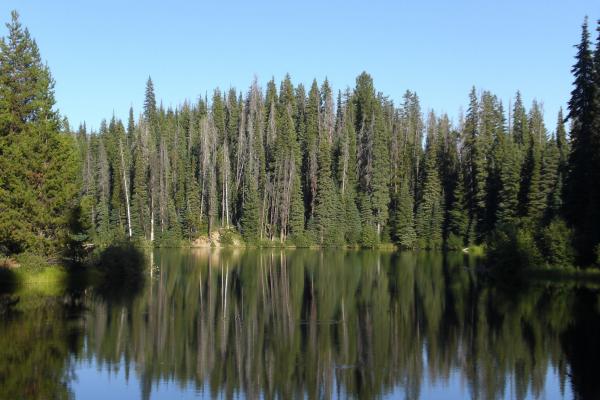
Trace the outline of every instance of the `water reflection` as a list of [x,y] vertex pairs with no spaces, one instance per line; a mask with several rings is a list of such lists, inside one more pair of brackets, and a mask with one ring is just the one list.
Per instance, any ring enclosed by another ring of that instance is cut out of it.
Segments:
[[[152,398],[159,383],[175,382],[181,390],[195,390],[204,397],[291,398],[373,398],[388,397],[414,399],[426,396],[432,386],[447,387],[448,399],[453,388],[467,387],[463,395],[473,398],[500,398],[553,397],[600,398],[599,373],[594,364],[600,354],[599,291],[567,284],[538,283],[516,293],[487,285],[474,273],[474,261],[460,254],[320,251],[159,250],[152,255],[152,276],[140,292],[118,301],[92,292],[82,295],[83,308],[72,307],[73,301],[61,299],[4,320],[0,325],[0,398],[71,398],[79,366],[93,364],[102,369],[137,378],[140,398]],[[98,372],[98,387],[108,384],[106,376]]]

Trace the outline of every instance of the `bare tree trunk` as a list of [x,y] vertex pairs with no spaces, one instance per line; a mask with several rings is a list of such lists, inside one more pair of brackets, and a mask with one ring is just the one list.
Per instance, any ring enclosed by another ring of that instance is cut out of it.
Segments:
[[151,195],[151,199],[150,226],[150,241],[153,242],[154,240],[154,197],[155,196]]
[[122,171],[124,188],[125,192],[125,197],[126,209],[128,229],[128,235],[130,239],[132,236],[131,218],[129,198],[128,182],[127,184],[125,165],[123,149],[121,140],[119,140],[119,146],[121,158],[121,167]]

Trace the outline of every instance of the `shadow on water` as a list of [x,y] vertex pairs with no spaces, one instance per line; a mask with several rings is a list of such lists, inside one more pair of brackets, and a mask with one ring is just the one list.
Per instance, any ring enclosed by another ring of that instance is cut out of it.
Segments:
[[[70,398],[77,392],[77,363],[82,360],[113,369],[134,370],[143,399],[161,395],[153,390],[165,382],[177,382],[171,387],[192,388],[203,397],[294,398],[378,398],[389,396],[413,399],[427,396],[431,386],[466,386],[463,398],[535,398],[570,393],[577,398],[598,398],[599,382],[597,370],[600,296],[597,289],[574,284],[540,281],[515,291],[508,285],[493,285],[479,274],[476,260],[459,253],[383,253],[375,251],[249,250],[159,250],[146,256],[133,247],[121,246],[108,249],[97,258],[94,278],[72,275],[67,294],[49,300],[38,308],[0,318],[0,398]],[[96,385],[108,384],[99,372]],[[549,371],[554,371],[558,382],[549,380]],[[146,268],[149,262],[159,270]]]

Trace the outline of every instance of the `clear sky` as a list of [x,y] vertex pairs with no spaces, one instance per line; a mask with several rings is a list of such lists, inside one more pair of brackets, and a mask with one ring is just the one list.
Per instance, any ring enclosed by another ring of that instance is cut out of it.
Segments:
[[124,119],[131,104],[138,114],[143,103],[145,81],[150,74],[154,82],[157,97],[166,106],[175,106],[187,99],[195,99],[218,87],[225,90],[232,86],[245,92],[256,74],[263,87],[272,76],[278,81],[289,71],[295,84],[328,78],[335,90],[354,86],[355,78],[364,69],[373,76],[376,88],[398,103],[406,89],[417,91],[424,109],[446,112],[455,120],[461,106],[466,106],[471,85],[494,92],[507,104],[518,88],[528,105],[533,98],[543,101],[549,130],[553,130],[557,111],[568,100],[572,79],[570,71],[584,16],[588,15],[593,28],[600,17],[600,0],[494,1],[271,1],[127,1],[1,0],[0,7],[1,20],[8,21],[11,8],[18,10],[23,24],[29,28],[55,78],[57,106],[75,127],[83,120],[96,129],[101,119],[116,115]]

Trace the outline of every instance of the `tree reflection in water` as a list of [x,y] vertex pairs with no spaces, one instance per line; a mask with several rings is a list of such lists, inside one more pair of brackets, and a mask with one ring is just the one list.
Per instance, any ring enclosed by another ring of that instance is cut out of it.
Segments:
[[[548,388],[548,370],[559,376],[560,390],[569,397],[600,398],[598,372],[593,363],[600,356],[598,290],[565,284],[539,282],[514,292],[484,284],[474,272],[474,261],[460,254],[422,253],[390,253],[371,251],[249,250],[156,250],[153,261],[159,269],[141,291],[124,302],[90,294],[84,298],[85,309],[76,324],[61,311],[34,318],[25,314],[3,321],[0,330],[0,397],[62,398],[69,396],[69,384],[78,362],[93,361],[107,370],[125,368],[125,376],[135,372],[141,383],[141,396],[148,399],[157,382],[174,381],[184,386],[191,384],[207,396],[243,394],[246,398],[319,398],[342,397],[377,398],[390,394],[417,399],[428,384],[467,385],[470,398],[541,397]],[[32,384],[40,392],[30,397]]]

